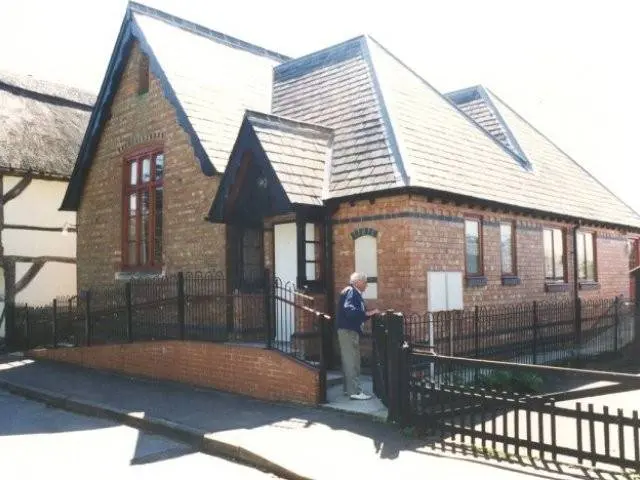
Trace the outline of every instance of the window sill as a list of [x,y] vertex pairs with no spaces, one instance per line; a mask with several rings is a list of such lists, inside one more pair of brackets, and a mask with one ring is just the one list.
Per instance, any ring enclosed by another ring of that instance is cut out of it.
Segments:
[[302,290],[307,293],[324,293],[325,289],[324,281],[315,280],[313,281],[302,281]]
[[124,269],[115,273],[115,281],[127,281],[135,279],[156,279],[165,277],[165,271],[161,267],[156,269],[134,270],[135,269],[127,270]]
[[503,275],[502,278],[502,285],[505,286],[513,286],[520,285],[521,282],[519,277],[515,275]]
[[570,287],[568,283],[564,282],[547,282],[545,285],[545,291],[549,293],[565,292],[569,291]]
[[466,286],[469,288],[483,287],[487,285],[487,277],[485,276],[475,276],[471,277],[466,277]]
[[582,280],[584,281],[579,281],[579,289],[582,290],[599,290],[600,286],[600,285],[597,281],[589,280]]

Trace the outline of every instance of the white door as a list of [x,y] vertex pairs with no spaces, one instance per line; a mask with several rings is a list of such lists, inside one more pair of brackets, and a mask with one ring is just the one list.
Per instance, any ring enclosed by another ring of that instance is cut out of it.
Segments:
[[0,302],[0,338],[5,338],[6,334],[6,319],[5,321],[6,316],[6,312],[4,312],[4,302]]
[[[278,285],[283,288],[277,288],[276,292],[277,296],[276,305],[276,341],[280,341],[289,342],[295,326],[295,311],[292,303],[295,299],[293,296],[293,290],[295,289],[297,277],[297,231],[295,223],[287,223],[274,225],[274,249],[275,255],[274,264],[274,270],[275,276],[281,281]],[[288,286],[287,290],[284,289],[285,285]]]

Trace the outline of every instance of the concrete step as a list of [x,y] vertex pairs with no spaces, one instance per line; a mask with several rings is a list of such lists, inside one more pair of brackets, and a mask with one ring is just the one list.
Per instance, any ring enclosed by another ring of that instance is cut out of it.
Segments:
[[333,386],[340,385],[342,384],[343,380],[343,376],[342,372],[333,370],[329,370],[327,373],[327,387],[329,388]]

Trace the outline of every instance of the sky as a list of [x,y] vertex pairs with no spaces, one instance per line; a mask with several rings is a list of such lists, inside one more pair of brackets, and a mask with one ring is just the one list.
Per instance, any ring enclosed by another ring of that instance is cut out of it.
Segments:
[[[586,1],[568,0],[421,0],[365,1],[355,0],[289,1],[281,0],[139,0],[143,3],[233,36],[291,56],[299,56],[362,34],[370,34],[443,93],[479,83],[487,86],[633,208],[640,212],[640,194],[637,187],[640,170],[635,140],[640,134],[636,113],[640,111],[640,96],[633,93],[640,85],[638,9],[631,0]],[[0,68],[74,86],[94,93],[98,92],[126,8],[127,0],[0,0]]]

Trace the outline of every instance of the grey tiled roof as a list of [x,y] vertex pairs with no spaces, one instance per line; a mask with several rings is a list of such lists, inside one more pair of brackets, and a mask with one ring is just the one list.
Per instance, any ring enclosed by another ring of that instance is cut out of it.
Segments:
[[513,150],[513,147],[510,143],[505,130],[502,124],[497,118],[487,103],[479,96],[464,102],[454,101],[461,110],[467,115],[473,119],[493,136],[506,146]]
[[271,103],[272,69],[282,60],[273,55],[255,53],[246,49],[234,48],[226,41],[203,34],[195,33],[156,17],[135,12],[133,18],[157,59],[216,171],[223,172],[227,162],[246,109],[269,111]]
[[640,217],[496,97],[482,90],[474,103],[447,99],[370,37],[360,37],[294,60],[130,1],[127,13],[62,206],[66,210],[77,209],[94,145],[108,113],[129,43],[136,38],[147,53],[167,97],[176,110],[178,121],[188,134],[205,174],[224,171],[247,110],[269,112],[275,115],[249,113],[253,127],[292,203],[318,204],[325,199],[404,187],[418,187],[550,213],[640,227]]
[[274,69],[273,113],[329,127],[335,132],[328,196],[339,196],[391,188],[401,185],[401,178],[397,166],[399,159],[392,153],[373,82],[371,69],[361,37],[322,51],[284,63]]
[[[640,227],[640,217],[565,154],[494,96],[488,106],[498,120],[506,122],[500,128],[509,141],[507,146],[463,114],[426,82],[373,40],[368,39],[373,68],[381,90],[381,101],[385,104],[397,143],[409,178],[408,185],[452,193],[518,207],[591,220]],[[487,120],[480,116],[478,120]]]
[[[521,175],[522,188],[534,193],[537,208],[553,212],[562,213],[582,218],[616,223],[625,225],[640,226],[640,216],[605,187],[582,167],[531,125],[492,92],[484,88],[484,93],[505,124],[505,128],[511,132],[532,165],[534,172]],[[514,182],[520,179],[514,178]]]
[[328,184],[325,188],[325,198],[333,198],[397,187],[420,187],[513,206],[573,217],[640,227],[640,217],[498,99],[483,90],[475,93],[471,90],[452,93],[449,100],[370,37],[359,37],[330,48],[280,64],[274,70],[273,113],[329,127],[334,131],[333,153]]
[[445,94],[445,97],[452,101],[462,112],[478,124],[512,152],[517,155],[525,167],[530,168],[531,166],[529,162],[509,128],[504,122],[493,102],[489,98],[487,92],[482,88],[475,86]]
[[473,197],[509,203],[521,196],[522,192],[518,183],[511,181],[524,170],[509,150],[471,121],[432,87],[373,40],[368,39],[373,67],[380,85],[382,99],[389,113],[389,118],[408,176],[407,186],[421,187]]
[[295,203],[311,205],[322,205],[323,189],[325,174],[325,168],[331,157],[331,146],[333,138],[333,133],[330,129],[314,125],[292,121],[281,117],[254,112],[247,112],[247,118],[258,138],[291,203]]

